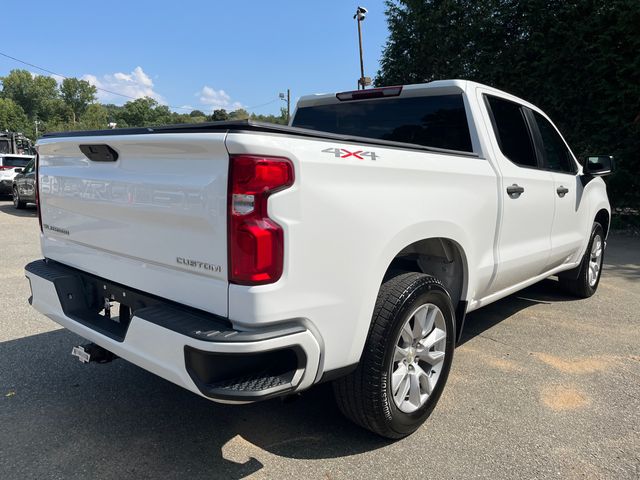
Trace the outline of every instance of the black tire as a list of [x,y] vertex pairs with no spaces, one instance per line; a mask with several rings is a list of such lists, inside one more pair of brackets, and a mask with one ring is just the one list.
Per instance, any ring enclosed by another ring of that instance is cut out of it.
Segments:
[[19,194],[18,188],[14,186],[13,189],[13,203],[15,208],[18,209],[23,209],[27,206],[26,205],[27,202],[21,200]]
[[[441,282],[432,276],[413,272],[400,272],[384,281],[378,294],[368,338],[360,361],[356,370],[347,376],[333,381],[334,393],[338,406],[344,415],[358,425],[384,437],[398,439],[413,433],[428,418],[435,406],[444,388],[452,362],[455,345],[455,313],[450,296]],[[435,386],[422,406],[412,413],[405,413],[399,409],[393,397],[390,376],[397,342],[401,333],[400,331],[417,307],[426,303],[432,304],[440,308],[446,329],[445,350],[442,366]]]
[[[559,281],[562,288],[570,294],[579,298],[587,298],[592,296],[596,291],[600,281],[604,256],[604,231],[602,226],[599,222],[594,222],[587,248],[576,274],[575,270],[559,276]],[[590,260],[592,259],[592,248],[597,238],[599,238],[602,245],[602,252],[599,261],[599,266],[595,283],[590,282],[589,277]]]

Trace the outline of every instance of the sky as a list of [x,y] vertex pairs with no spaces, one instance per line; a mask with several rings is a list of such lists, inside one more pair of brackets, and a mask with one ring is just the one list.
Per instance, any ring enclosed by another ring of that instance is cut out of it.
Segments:
[[[360,74],[356,22],[353,18],[358,3],[350,0],[325,0],[318,2],[299,0],[191,1],[187,0],[168,2],[128,0],[84,1],[75,0],[55,1],[31,0],[26,8],[22,2],[8,2],[3,7],[2,39],[0,52],[65,76],[82,78],[101,88],[133,97],[149,96],[179,112],[199,109],[209,113],[216,107],[231,110],[242,107],[256,113],[277,113],[284,104],[278,97],[279,93],[291,88],[292,104],[301,95],[356,89]],[[374,78],[388,33],[386,22],[384,0],[363,0],[362,5],[370,11],[363,23],[363,44],[366,75]],[[43,74],[37,69],[0,56],[0,77],[17,68],[24,68],[34,73]],[[122,104],[129,99],[99,91],[98,100],[104,103]]]

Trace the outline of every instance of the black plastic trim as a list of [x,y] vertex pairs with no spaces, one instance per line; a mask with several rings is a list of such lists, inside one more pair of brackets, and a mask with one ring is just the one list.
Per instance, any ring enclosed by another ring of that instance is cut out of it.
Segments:
[[211,399],[246,402],[252,402],[284,395],[294,390],[298,386],[292,382],[298,370],[306,367],[307,356],[299,345],[290,346],[250,353],[231,353],[203,351],[187,345],[184,349],[186,371],[201,393]]
[[318,383],[322,383],[332,381],[345,376],[353,372],[358,366],[359,362],[353,364],[342,367],[336,369],[325,371],[321,377]]
[[203,341],[221,343],[254,342],[295,334],[306,330],[302,325],[280,325],[253,331],[240,331],[233,329],[230,321],[226,318],[183,305],[134,289],[122,285],[51,260],[37,260],[25,266],[26,271],[54,283],[64,313],[74,320],[120,342],[124,340],[129,322],[118,323],[98,315],[100,305],[98,301],[106,295],[113,296],[115,301],[129,307],[132,315],[185,336]]
[[585,173],[582,173],[584,174],[578,176],[580,180],[582,187],[584,187],[590,182],[596,178],[598,178],[596,176]]
[[118,157],[118,153],[113,148],[108,145],[104,144],[96,144],[92,145],[78,145],[83,154],[89,159],[93,161],[102,162],[113,162],[117,161]]
[[456,329],[456,343],[459,343],[461,339],[465,323],[468,304],[468,301],[459,301],[455,311]]
[[243,120],[241,121],[233,121],[211,122],[195,124],[184,124],[152,127],[130,128],[86,131],[56,132],[44,134],[41,138],[70,138],[75,137],[135,135],[178,133],[210,133],[214,132],[233,133],[250,133],[255,132],[262,133],[281,134],[339,141],[345,143],[351,143],[375,145],[443,154],[476,158],[480,158],[477,153],[428,147],[421,145],[362,137],[338,134],[288,126]]
[[[112,283],[102,280],[102,289],[98,295],[97,281],[85,277],[73,270],[56,263],[39,260],[30,263],[24,267],[26,271],[53,283],[64,314],[75,321],[96,331],[101,334],[119,342],[124,341],[129,325],[130,319],[112,319],[100,314],[104,305],[104,297],[114,295],[117,290]],[[131,295],[127,301],[133,301]]]
[[217,316],[170,305],[159,304],[138,310],[134,312],[135,316],[186,336],[200,340],[219,343],[255,342],[299,333],[305,331],[304,327],[300,325],[277,326],[253,331],[239,331],[232,328],[227,320]]

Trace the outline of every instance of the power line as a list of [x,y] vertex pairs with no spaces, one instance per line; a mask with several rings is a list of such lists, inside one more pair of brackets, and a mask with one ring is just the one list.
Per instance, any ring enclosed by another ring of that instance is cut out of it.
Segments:
[[247,110],[252,110],[258,108],[259,108],[272,104],[278,101],[280,99],[278,98],[275,99],[265,103],[249,107],[247,107],[246,106]]
[[[71,77],[60,74],[26,61],[17,58],[2,52],[0,52],[0,56],[2,56],[44,72],[56,76],[66,79]],[[135,97],[124,94],[93,85],[98,90],[110,94],[126,98],[132,100],[136,100],[140,97]],[[250,107],[247,107],[247,110],[251,110],[271,104],[277,101],[279,99],[275,99],[266,103]],[[188,111],[193,110],[193,108],[187,107],[182,107],[167,105],[167,107],[174,109],[179,109]],[[204,108],[212,108],[212,105],[195,105]]]

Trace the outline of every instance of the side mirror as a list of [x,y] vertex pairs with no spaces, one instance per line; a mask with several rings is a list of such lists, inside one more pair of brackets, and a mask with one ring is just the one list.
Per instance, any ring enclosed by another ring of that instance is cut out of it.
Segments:
[[15,168],[14,171],[16,173],[23,173],[23,168]]
[[600,155],[596,156],[588,156],[584,164],[583,171],[586,175],[601,176],[608,175],[612,173],[615,169],[615,162],[613,156],[605,155]]

